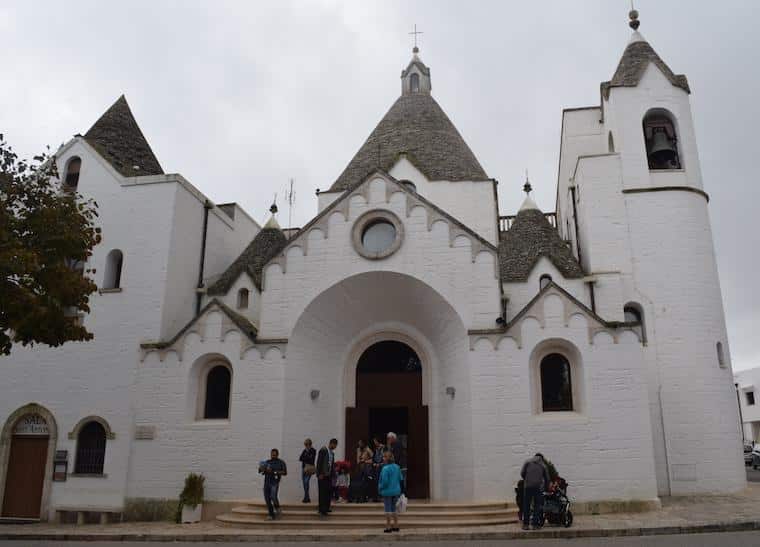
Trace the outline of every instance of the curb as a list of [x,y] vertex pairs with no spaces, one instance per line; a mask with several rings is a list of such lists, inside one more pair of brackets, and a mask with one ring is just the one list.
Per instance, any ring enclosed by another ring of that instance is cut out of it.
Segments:
[[344,533],[337,535],[321,533],[305,534],[222,534],[218,533],[180,534],[105,533],[97,534],[83,532],[63,533],[50,532],[46,533],[0,533],[0,541],[16,540],[39,541],[100,541],[165,542],[213,542],[217,543],[264,542],[270,543],[283,542],[352,542],[377,540],[385,542],[392,541],[460,541],[526,539],[560,539],[606,537],[625,537],[733,532],[760,530],[760,520],[695,525],[636,528],[585,529],[566,529],[562,528],[536,531],[445,533],[441,532],[415,533],[389,536],[381,533]]

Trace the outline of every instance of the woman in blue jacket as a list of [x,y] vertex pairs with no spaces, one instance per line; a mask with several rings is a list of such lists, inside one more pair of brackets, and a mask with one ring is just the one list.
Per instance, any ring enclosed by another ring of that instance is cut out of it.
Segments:
[[381,471],[378,484],[378,491],[383,500],[386,519],[386,524],[385,533],[398,532],[398,516],[396,510],[396,505],[401,492],[401,469],[394,461],[392,451],[386,450],[383,455],[383,460],[384,464]]

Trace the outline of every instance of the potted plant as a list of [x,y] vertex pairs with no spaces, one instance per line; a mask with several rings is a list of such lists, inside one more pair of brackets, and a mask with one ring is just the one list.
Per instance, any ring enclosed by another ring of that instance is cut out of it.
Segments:
[[178,512],[179,522],[184,523],[195,523],[201,521],[205,477],[201,474],[190,473],[186,478],[183,490],[180,495],[179,499]]

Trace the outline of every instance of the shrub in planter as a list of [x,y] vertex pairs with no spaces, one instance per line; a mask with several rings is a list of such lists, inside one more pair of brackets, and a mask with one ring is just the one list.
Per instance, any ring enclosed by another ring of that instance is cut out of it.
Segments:
[[190,473],[186,478],[183,490],[180,495],[177,513],[177,522],[183,522],[191,519],[183,518],[183,513],[188,513],[187,509],[198,512],[198,516],[193,521],[200,520],[199,509],[203,502],[205,477],[201,474]]

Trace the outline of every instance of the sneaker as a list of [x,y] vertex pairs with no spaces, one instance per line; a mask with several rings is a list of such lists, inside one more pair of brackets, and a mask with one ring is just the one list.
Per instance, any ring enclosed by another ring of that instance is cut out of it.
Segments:
[[267,516],[267,520],[270,521],[274,521],[276,516],[271,514]]

